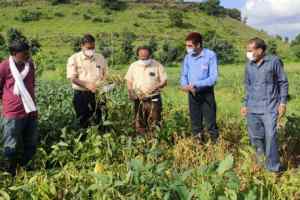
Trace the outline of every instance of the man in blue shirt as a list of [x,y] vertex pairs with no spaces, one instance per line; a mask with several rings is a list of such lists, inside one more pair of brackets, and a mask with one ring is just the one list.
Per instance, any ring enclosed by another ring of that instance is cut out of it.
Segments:
[[218,76],[218,72],[217,59],[216,54],[212,51],[203,47],[203,43],[202,34],[195,32],[191,32],[186,38],[186,42],[187,54],[184,59],[182,67],[181,78],[180,82],[181,84],[182,90],[188,93],[189,107],[192,129],[193,134],[203,143],[203,118],[206,122],[208,131],[210,133],[211,139],[215,143],[219,135],[217,126],[216,121],[216,103],[214,93],[214,86],[217,80]]
[[245,72],[245,98],[244,107],[242,107],[241,112],[242,116],[247,116],[248,130],[251,142],[255,148],[257,153],[258,162],[261,163],[265,156],[266,160],[266,165],[267,169],[274,172],[278,172],[282,170],[280,163],[277,144],[277,121],[285,114],[288,94],[288,80],[283,68],[283,62],[276,56],[266,55],[267,46],[263,40],[259,38],[254,38],[249,41],[247,48],[247,55],[248,61]]

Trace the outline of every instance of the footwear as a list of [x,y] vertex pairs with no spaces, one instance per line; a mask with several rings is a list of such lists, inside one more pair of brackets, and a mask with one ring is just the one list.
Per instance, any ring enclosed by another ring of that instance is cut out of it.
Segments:
[[194,136],[198,143],[200,144],[204,144],[205,143],[203,134],[201,133],[199,133]]

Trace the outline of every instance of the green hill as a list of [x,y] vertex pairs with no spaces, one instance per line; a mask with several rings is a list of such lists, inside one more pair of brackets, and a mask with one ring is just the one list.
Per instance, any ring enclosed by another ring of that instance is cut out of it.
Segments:
[[[167,7],[160,4],[149,3],[145,4],[141,3],[130,3],[126,9],[121,11],[107,11],[94,3],[84,3],[62,4],[53,6],[49,2],[41,1],[29,1],[21,6],[8,6],[0,8],[0,32],[5,36],[8,29],[13,27],[19,29],[29,38],[35,38],[42,44],[42,50],[39,59],[46,60],[48,68],[54,68],[64,65],[66,59],[73,51],[72,49],[74,41],[83,34],[88,32],[97,35],[101,39],[106,32],[106,37],[110,40],[109,45],[116,45],[113,43],[120,43],[120,39],[119,35],[125,32],[133,32],[137,37],[134,41],[134,45],[148,42],[150,37],[155,37],[159,45],[158,49],[162,48],[163,41],[167,41],[172,44],[183,47],[184,38],[189,31],[198,31],[205,34],[213,31],[224,40],[233,45],[237,53],[238,61],[243,61],[244,57],[244,49],[246,41],[252,37],[259,36],[269,41],[275,39],[263,32],[254,29],[237,20],[227,17],[218,17],[209,16],[191,7],[185,6],[179,6]],[[179,28],[171,26],[168,14],[172,10],[183,14],[184,27]],[[276,41],[279,55],[285,58],[289,58],[288,45],[278,39]]]

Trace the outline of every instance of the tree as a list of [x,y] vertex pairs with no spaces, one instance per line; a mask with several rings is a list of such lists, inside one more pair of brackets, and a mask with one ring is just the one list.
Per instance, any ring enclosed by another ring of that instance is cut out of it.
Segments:
[[277,34],[275,37],[277,39],[283,41],[283,40],[282,36]]
[[121,46],[122,51],[123,49],[124,55],[124,63],[121,64],[123,64],[128,63],[133,56],[134,54],[134,50],[133,52],[134,47],[133,43],[136,37],[134,33],[130,32],[124,32],[123,35],[123,40]]
[[225,9],[226,11],[226,15],[228,15],[230,17],[239,21],[242,21],[241,11],[237,9]]
[[174,27],[182,27],[184,23],[183,22],[183,13],[182,13],[178,11],[173,10],[168,13],[168,14],[171,26]]
[[218,60],[221,64],[229,64],[234,63],[237,59],[237,51],[233,44],[228,41],[224,39],[218,35],[217,34],[215,30],[211,30],[205,33],[204,32],[204,37],[205,41],[204,46],[208,48],[213,50],[217,54]]
[[7,32],[7,42],[9,45],[12,41],[19,40],[20,40],[28,42],[27,38],[23,35],[21,31],[14,28],[10,28]]
[[300,43],[300,35],[299,33],[291,43],[291,46],[299,45]]
[[154,36],[152,36],[149,41],[147,46],[148,46],[153,54],[156,52],[154,51],[157,51],[158,44]]
[[284,41],[285,43],[289,43],[289,37],[284,37]]
[[199,4],[199,9],[204,12],[208,14],[208,15],[217,16],[224,16],[226,11],[225,12],[224,6],[223,8],[220,4],[220,1],[218,0],[209,0],[205,2]]
[[297,60],[300,60],[300,44],[296,45],[295,45],[291,47],[291,50],[293,54]]
[[277,55],[277,51],[278,47],[276,41],[277,40],[271,39],[273,40],[269,40],[268,43],[268,53],[273,55]]

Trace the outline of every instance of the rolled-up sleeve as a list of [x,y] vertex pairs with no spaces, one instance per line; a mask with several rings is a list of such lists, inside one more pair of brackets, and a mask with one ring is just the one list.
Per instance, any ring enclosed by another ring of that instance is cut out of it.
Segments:
[[181,86],[187,86],[189,84],[188,75],[188,60],[187,56],[186,56],[182,64],[181,75],[180,82]]
[[277,81],[279,88],[280,99],[280,103],[285,104],[287,103],[288,93],[289,85],[287,76],[284,70],[283,64],[281,60],[280,59],[276,59],[275,62],[275,70],[277,78]]
[[206,79],[200,80],[195,83],[195,85],[197,88],[209,86],[213,86],[216,82],[218,78],[218,72],[217,57],[215,53],[213,53],[209,60],[209,75]]
[[69,58],[67,64],[67,79],[77,78],[78,77],[78,73],[76,64],[74,56],[73,56]]

